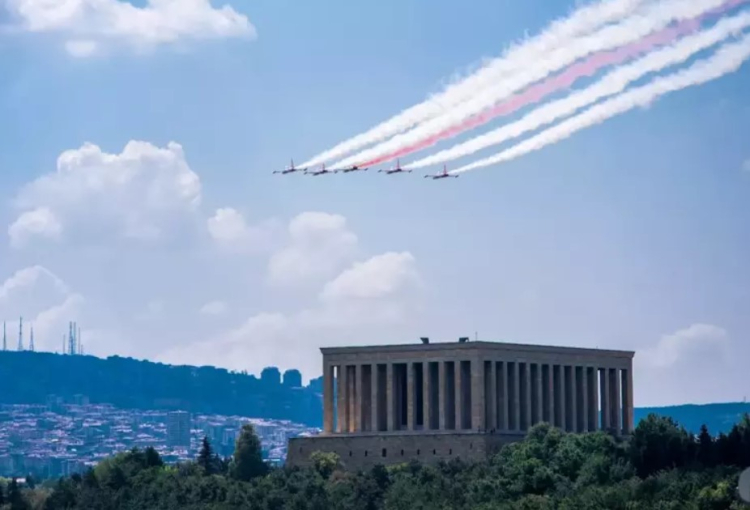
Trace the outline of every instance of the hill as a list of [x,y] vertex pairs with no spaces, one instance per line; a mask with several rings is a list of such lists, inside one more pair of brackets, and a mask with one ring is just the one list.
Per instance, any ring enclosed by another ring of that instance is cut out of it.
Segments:
[[289,420],[314,426],[323,422],[319,380],[307,387],[296,387],[281,382],[277,369],[268,369],[262,378],[212,367],[175,366],[114,356],[104,359],[91,356],[71,356],[48,353],[0,351],[0,403],[15,404],[44,404],[54,395],[72,403],[84,394],[91,403],[108,403],[121,408],[156,409],[182,409],[197,413],[235,415]]
[[744,413],[750,413],[750,403],[713,403],[702,405],[688,404],[684,405],[661,407],[634,408],[634,417],[636,424],[650,413],[673,418],[688,430],[695,433],[699,433],[701,425],[705,424],[710,430],[716,433],[723,432],[728,432]]
[[[47,402],[49,395],[55,395],[69,402],[75,401],[77,395],[86,395],[92,403],[109,403],[121,408],[156,409],[183,409],[198,413],[240,415],[274,419],[286,419],[316,427],[322,426],[322,378],[314,379],[308,387],[295,387],[281,383],[272,366],[268,371],[269,377],[257,377],[213,367],[176,366],[115,356],[104,359],[91,356],[67,356],[47,353],[0,351],[0,383],[3,387],[0,397],[0,403],[30,404]],[[636,408],[634,416],[636,423],[650,413],[672,417],[692,432],[698,432],[703,423],[713,432],[727,432],[743,413],[750,413],[750,403],[718,403],[703,405],[683,405],[666,407]]]

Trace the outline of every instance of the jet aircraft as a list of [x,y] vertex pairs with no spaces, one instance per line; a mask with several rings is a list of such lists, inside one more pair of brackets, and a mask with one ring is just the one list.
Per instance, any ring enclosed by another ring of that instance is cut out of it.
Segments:
[[400,160],[397,159],[397,163],[395,167],[391,169],[380,169],[379,172],[383,172],[387,174],[388,175],[397,173],[412,172],[412,170],[405,170],[400,167]]
[[308,172],[306,169],[304,173],[307,174],[314,176],[317,176],[325,174],[336,173],[339,171],[337,170],[328,170],[325,168],[325,164],[323,164],[320,170],[316,171],[312,171]]
[[424,176],[426,178],[432,178],[433,180],[446,178],[451,177],[457,178],[460,176],[458,175],[450,174],[447,170],[447,166],[444,166],[442,173],[440,173],[432,175],[429,174]]
[[354,165],[351,167],[346,168],[342,170],[340,170],[344,173],[348,173],[356,171],[366,171],[369,169],[367,168],[359,168],[358,166]]
[[292,173],[299,171],[306,172],[306,169],[299,169],[295,167],[293,160],[291,160],[291,165],[287,168],[283,170],[281,170],[273,171],[274,174],[280,174],[284,175]]

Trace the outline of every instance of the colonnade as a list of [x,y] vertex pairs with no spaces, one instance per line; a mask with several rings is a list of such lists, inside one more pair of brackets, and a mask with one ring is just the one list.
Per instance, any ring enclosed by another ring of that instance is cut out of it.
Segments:
[[516,360],[472,359],[409,361],[378,363],[335,364],[324,361],[324,434],[340,434],[409,431],[496,431],[500,433],[522,433],[538,422],[547,422],[566,431],[575,432],[606,430],[618,435],[631,433],[633,426],[633,386],[632,361],[624,368],[595,363],[570,364]]

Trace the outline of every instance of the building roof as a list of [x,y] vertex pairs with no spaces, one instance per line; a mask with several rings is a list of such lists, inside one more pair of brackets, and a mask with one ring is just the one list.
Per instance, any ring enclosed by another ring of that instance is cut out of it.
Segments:
[[394,355],[424,354],[431,353],[439,355],[447,351],[465,351],[469,352],[482,351],[496,353],[505,352],[517,354],[522,353],[530,355],[539,354],[557,354],[567,356],[595,356],[632,359],[636,355],[633,351],[572,347],[529,344],[522,344],[503,342],[477,341],[468,341],[466,342],[437,342],[425,344],[419,343],[380,345],[337,347],[324,347],[320,349],[324,356],[333,355],[375,355],[379,354]]

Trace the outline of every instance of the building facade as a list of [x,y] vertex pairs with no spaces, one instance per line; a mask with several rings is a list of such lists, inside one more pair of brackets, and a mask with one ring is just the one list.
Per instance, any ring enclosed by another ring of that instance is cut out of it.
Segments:
[[617,435],[627,435],[633,430],[633,352],[488,342],[459,341],[448,343],[330,348],[323,348],[323,391],[324,425],[322,435],[290,440],[287,462],[292,465],[306,465],[313,451],[337,452],[346,468],[358,469],[379,463],[390,464],[416,459],[428,463],[455,457],[477,459],[495,453],[503,443],[520,439],[535,423],[546,422],[569,432],[607,431]]
[[167,414],[167,440],[168,446],[181,446],[189,449],[191,445],[191,424],[190,413],[183,411],[174,411]]

